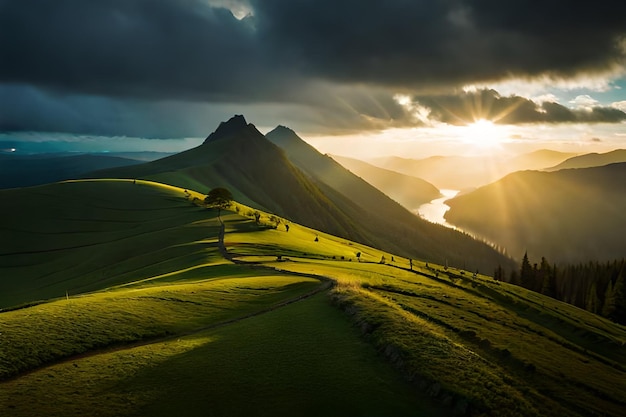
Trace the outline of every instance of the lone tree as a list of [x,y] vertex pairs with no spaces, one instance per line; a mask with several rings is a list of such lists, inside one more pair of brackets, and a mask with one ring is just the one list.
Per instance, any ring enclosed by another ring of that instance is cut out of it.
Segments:
[[233,197],[230,191],[225,188],[215,188],[210,190],[206,197],[205,196],[204,202],[207,206],[219,209],[218,210],[218,217],[221,223],[220,215],[221,209],[227,209],[231,204]]

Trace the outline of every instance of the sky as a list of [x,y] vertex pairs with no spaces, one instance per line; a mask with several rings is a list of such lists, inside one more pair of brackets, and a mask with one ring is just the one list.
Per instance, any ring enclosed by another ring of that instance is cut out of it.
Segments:
[[290,127],[323,152],[362,157],[392,154],[414,157],[442,154],[529,151],[536,148],[583,152],[626,148],[626,2],[620,0],[579,1],[575,0],[385,0],[37,0],[0,0],[0,152],[15,149],[179,151],[199,143],[223,121],[239,113],[265,133],[280,124]]

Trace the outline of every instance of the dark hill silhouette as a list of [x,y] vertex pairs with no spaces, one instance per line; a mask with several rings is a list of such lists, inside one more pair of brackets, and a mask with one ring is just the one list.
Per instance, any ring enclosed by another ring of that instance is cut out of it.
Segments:
[[598,153],[591,153],[577,156],[570,158],[559,164],[550,168],[545,169],[545,171],[555,171],[565,169],[580,168],[584,168],[602,166],[614,163],[626,162],[626,149],[619,149],[600,154]]
[[521,258],[526,249],[531,259],[540,259],[544,256],[554,262],[578,263],[593,260],[606,261],[623,258],[626,254],[626,241],[624,235],[626,221],[626,162],[600,167],[564,170],[553,172],[525,171],[513,173],[494,183],[448,201],[451,208],[445,216],[448,221],[506,247],[509,253]]
[[407,256],[418,257],[443,263],[447,259],[452,263],[472,269],[477,268],[488,269],[499,263],[509,265],[510,260],[488,246],[454,230],[428,222],[411,213],[382,192],[349,171],[330,157],[323,155],[304,141],[291,129],[281,126],[266,134],[267,138],[284,149],[291,161],[312,178],[327,196],[343,211],[349,214],[379,247]]
[[439,190],[429,182],[413,176],[403,174],[390,170],[374,166],[366,162],[356,159],[340,156],[331,155],[331,157],[356,175],[362,178],[386,194],[409,210],[415,210],[421,205],[429,202],[442,196]]
[[448,259],[451,264],[490,271],[497,265],[512,266],[511,261],[488,246],[452,230],[421,220],[365,181],[355,176],[329,157],[322,155],[287,128],[278,128],[268,136],[278,143],[284,138],[283,151],[259,132],[254,125],[246,123],[243,116],[237,116],[222,124],[200,146],[175,155],[141,165],[92,173],[97,177],[145,178],[206,192],[216,186],[229,189],[237,201],[271,212],[310,227],[406,256],[442,262]]
[[48,155],[34,155],[30,156],[10,155],[0,155],[0,189],[32,186],[77,178],[95,169],[106,169],[132,165],[140,163],[140,161],[118,157],[102,155],[93,155],[85,154],[68,156]]

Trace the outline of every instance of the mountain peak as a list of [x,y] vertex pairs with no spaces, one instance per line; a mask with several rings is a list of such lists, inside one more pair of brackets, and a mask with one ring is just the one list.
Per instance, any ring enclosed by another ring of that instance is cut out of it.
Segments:
[[217,129],[207,137],[204,143],[210,142],[216,140],[229,136],[249,126],[243,115],[235,115],[226,122],[221,122]]
[[287,133],[291,134],[295,134],[295,131],[287,127],[282,125],[278,125],[272,132],[279,133],[287,134]]

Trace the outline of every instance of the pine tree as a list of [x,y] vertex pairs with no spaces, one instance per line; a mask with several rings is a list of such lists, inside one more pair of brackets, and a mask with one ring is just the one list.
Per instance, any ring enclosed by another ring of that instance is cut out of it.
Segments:
[[556,268],[551,269],[550,272],[545,274],[543,278],[541,293],[547,296],[554,298],[557,296],[556,291],[556,275],[557,273]]
[[613,284],[611,280],[609,280],[605,293],[603,309],[601,311],[601,315],[608,318],[611,314],[615,303],[613,299]]
[[587,299],[585,309],[593,313],[598,314],[601,310],[600,301],[597,292],[597,286],[595,280],[591,285]]
[[504,278],[504,271],[501,265],[498,265],[494,272],[494,280],[498,281],[502,281]]
[[525,252],[522,262],[520,272],[520,282],[522,286],[526,288],[531,289],[533,285],[533,272],[528,257],[527,252]]
[[603,311],[603,315],[617,323],[626,324],[626,275],[623,268],[621,269],[615,282],[612,287],[611,295],[605,299],[605,305]]

